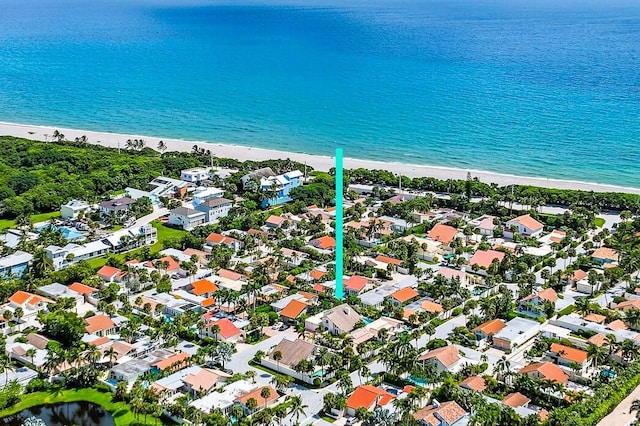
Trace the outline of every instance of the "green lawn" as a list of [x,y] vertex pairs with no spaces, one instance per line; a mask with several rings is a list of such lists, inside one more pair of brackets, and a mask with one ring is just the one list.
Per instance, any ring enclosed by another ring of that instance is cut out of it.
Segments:
[[600,228],[601,227],[603,227],[605,223],[605,219],[604,218],[596,217],[594,220],[595,225]]
[[[138,421],[143,421],[143,417],[136,418],[130,409],[129,405],[123,402],[113,402],[111,393],[102,392],[92,388],[87,389],[67,390],[53,390],[28,394],[23,394],[19,403],[11,407],[0,412],[0,418],[15,414],[25,409],[45,404],[69,402],[86,401],[100,405],[113,416],[116,426],[125,426]],[[149,416],[147,416],[146,423],[150,425],[171,425],[171,422]]]
[[[31,216],[32,223],[45,222],[52,218],[60,217],[60,211],[54,211],[56,212],[44,213]],[[0,231],[15,227],[15,219],[0,219]]]

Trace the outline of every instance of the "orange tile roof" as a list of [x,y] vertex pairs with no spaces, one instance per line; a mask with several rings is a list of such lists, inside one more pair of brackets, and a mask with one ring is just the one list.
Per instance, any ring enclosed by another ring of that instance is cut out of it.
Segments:
[[385,256],[382,255],[378,255],[375,259],[376,261],[384,263],[392,264],[398,266],[402,265],[402,260],[400,260]]
[[217,233],[212,233],[207,237],[206,242],[214,244],[224,244],[228,245],[238,241],[234,238],[225,236],[221,234]]
[[504,321],[500,319],[493,319],[479,325],[470,331],[475,332],[480,331],[486,335],[494,335],[507,326]]
[[487,387],[485,379],[480,376],[470,376],[461,382],[460,385],[461,387],[476,391],[477,392],[481,392]]
[[311,241],[312,245],[324,250],[337,247],[336,246],[336,242],[334,238],[329,236],[325,236],[321,237]]
[[550,288],[548,288],[532,294],[522,299],[524,301],[535,299],[536,297],[549,302],[555,303],[558,299],[557,293],[556,293],[554,289]]
[[92,333],[109,330],[115,328],[115,324],[108,315],[100,314],[85,319],[86,326],[85,328],[88,333]]
[[561,368],[554,364],[550,362],[544,362],[540,363],[534,363],[529,365],[525,367],[518,372],[521,374],[528,374],[533,372],[537,372],[541,377],[548,379],[553,380],[560,383],[566,383],[569,378],[568,374],[564,372]]
[[98,289],[89,286],[81,283],[74,282],[74,283],[69,286],[69,289],[79,294],[86,295],[88,295],[98,291]]
[[313,290],[319,293],[326,293],[326,288],[321,284],[316,284],[313,286]]
[[411,287],[407,287],[393,292],[390,296],[401,303],[406,302],[414,298],[420,296],[417,290]]
[[615,320],[607,324],[607,328],[614,331],[623,330],[627,329],[628,328],[626,324],[623,321],[619,320]]
[[112,278],[122,271],[120,269],[107,265],[102,266],[97,272],[97,275],[104,277]]
[[265,402],[265,398],[261,397],[262,389],[265,387],[269,388],[270,394],[267,400],[267,405],[271,404],[279,398],[277,391],[273,387],[266,385],[268,386],[257,387],[257,388],[251,391],[244,394],[235,400],[239,402],[243,405],[246,406],[248,400],[253,398],[257,401],[259,406],[264,406]]
[[200,296],[206,294],[213,293],[218,291],[218,287],[210,281],[205,279],[201,279],[191,284],[192,288],[190,292],[195,295]]
[[469,261],[469,265],[472,266],[477,264],[480,267],[488,268],[494,260],[502,261],[505,257],[505,253],[503,252],[492,250],[477,250]]
[[395,396],[384,390],[374,386],[368,385],[362,385],[357,387],[347,400],[346,405],[353,410],[360,408],[370,409],[374,405],[383,406],[387,404],[395,398]]
[[241,334],[241,330],[236,327],[228,318],[223,318],[216,321],[208,323],[207,326],[211,327],[215,325],[219,326],[220,330],[219,335],[225,339],[228,339],[235,336]]
[[348,289],[357,292],[362,291],[367,284],[367,278],[365,277],[354,275],[343,281],[344,286]]
[[193,390],[198,391],[207,391],[214,387],[220,378],[220,376],[214,372],[210,370],[206,369],[202,369],[196,374],[191,373],[186,376],[183,380],[183,382],[190,385]]
[[618,261],[618,253],[616,250],[606,247],[601,247],[597,249],[596,249],[592,255],[592,258],[604,259],[607,260]]
[[558,356],[562,358],[579,364],[583,364],[588,358],[588,354],[586,351],[574,348],[564,345],[556,343],[552,343],[550,350],[552,352],[558,354]]
[[99,337],[96,339],[89,342],[88,343],[97,347],[101,346],[110,342],[111,341],[108,337],[104,336],[103,337]]
[[631,300],[623,301],[616,305],[615,310],[625,310],[625,308],[638,309],[640,309],[640,299],[633,299]]
[[303,313],[307,309],[308,305],[305,303],[298,300],[291,300],[284,309],[280,310],[280,315],[286,318],[295,319]]
[[33,294],[23,291],[16,291],[9,299],[10,302],[17,305],[22,305],[28,300],[34,296]]
[[267,224],[275,225],[276,226],[280,226],[285,220],[286,219],[279,216],[271,215],[270,215],[268,219],[266,221]]
[[169,256],[165,256],[165,257],[159,259],[159,261],[163,261],[168,263],[168,267],[165,269],[168,271],[172,271],[176,270],[180,268],[179,262],[178,262],[173,258]]
[[[425,422],[429,425],[442,425],[442,418],[446,424],[454,424],[468,413],[454,401],[448,401],[442,403],[437,407],[429,405],[414,413],[413,416],[416,420]],[[435,416],[436,413],[438,417]]]
[[598,333],[588,339],[588,342],[598,347],[602,347],[608,340],[606,336],[604,334]]
[[209,297],[201,302],[201,306],[204,308],[206,308],[215,304],[215,298],[213,297]]
[[526,214],[515,218],[507,222],[516,222],[532,231],[536,231],[543,228],[543,224],[538,221],[532,217],[528,214]]
[[170,367],[175,364],[185,360],[191,356],[185,352],[180,352],[169,357],[163,360],[159,361],[154,364],[155,367],[162,371]]
[[587,277],[588,276],[587,272],[584,271],[580,269],[577,269],[579,270],[574,271],[572,275],[568,277],[570,278],[569,279],[576,282],[581,280]]
[[426,300],[421,303],[421,308],[427,312],[432,313],[436,313],[443,312],[443,306],[435,302],[427,300]]
[[502,401],[506,405],[513,408],[521,407],[527,405],[531,400],[524,395],[518,392],[514,392],[507,395]]
[[452,242],[455,238],[458,233],[457,229],[448,225],[438,223],[428,232],[427,236],[432,239],[440,242],[444,244],[448,244]]
[[317,281],[321,279],[326,275],[326,272],[323,272],[316,269],[313,269],[310,273],[310,275],[312,279]]
[[451,344],[447,346],[435,349],[421,355],[419,358],[420,361],[426,361],[436,359],[444,366],[448,368],[455,364],[455,363],[461,359],[457,348]]
[[243,275],[234,271],[233,271],[226,269],[220,269],[217,271],[217,275],[223,278],[225,278],[231,280],[237,281],[242,279]]
[[606,316],[594,313],[587,314],[589,315],[584,316],[584,319],[589,321],[598,323],[602,323],[606,320]]

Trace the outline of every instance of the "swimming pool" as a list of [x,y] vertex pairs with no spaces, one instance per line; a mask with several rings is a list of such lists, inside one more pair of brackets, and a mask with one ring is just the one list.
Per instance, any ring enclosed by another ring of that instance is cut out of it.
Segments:
[[45,224],[47,225],[42,225],[36,228],[36,230],[39,234],[43,230],[50,227],[53,231],[57,230],[61,231],[64,238],[68,241],[72,241],[84,238],[84,234],[76,229],[76,228],[64,226],[59,227],[51,224]]

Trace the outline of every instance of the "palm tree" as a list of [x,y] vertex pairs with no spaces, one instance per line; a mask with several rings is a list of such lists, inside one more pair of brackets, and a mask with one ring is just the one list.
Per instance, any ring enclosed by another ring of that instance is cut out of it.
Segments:
[[299,423],[299,417],[306,414],[305,409],[309,407],[305,404],[304,405],[302,398],[298,395],[290,396],[286,399],[289,401],[289,405],[288,414],[294,416],[296,421],[295,424],[298,425]]
[[30,358],[32,367],[35,367],[34,361],[35,355],[36,357],[37,351],[33,348],[29,348],[31,349],[26,350],[25,355]]
[[636,420],[640,420],[640,400],[636,399],[632,402],[630,409],[630,412],[636,412]]
[[268,399],[271,395],[271,391],[269,387],[266,386],[261,389],[260,395],[264,400],[264,408],[266,408]]
[[501,381],[504,381],[505,377],[510,374],[511,363],[505,358],[507,357],[503,355],[495,364],[494,372],[496,373],[496,378]]
[[276,361],[277,365],[277,368],[276,370],[279,374],[279,363],[282,359],[283,356],[281,351],[277,350],[272,355],[273,360]]
[[161,139],[158,143],[157,148],[161,153],[162,154],[166,151],[167,147],[166,143],[162,140]]
[[247,400],[246,405],[247,409],[248,409],[250,414],[254,412],[257,409],[258,405],[257,400],[254,398],[252,397]]
[[607,357],[607,353],[603,347],[595,346],[597,345],[590,344],[587,349],[588,356],[593,360],[594,367],[597,371],[598,364],[602,363],[602,362],[606,361]]

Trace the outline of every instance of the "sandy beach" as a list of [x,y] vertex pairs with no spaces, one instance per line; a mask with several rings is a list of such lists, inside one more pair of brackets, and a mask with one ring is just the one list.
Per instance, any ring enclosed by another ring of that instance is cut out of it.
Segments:
[[[127,139],[144,139],[147,146],[155,149],[160,140],[164,141],[169,151],[191,151],[194,145],[211,150],[216,157],[244,160],[289,159],[308,164],[317,170],[329,170],[334,164],[333,157],[281,151],[204,141],[190,141],[150,136],[122,134],[44,126],[0,122],[0,134],[42,141],[51,140],[55,130],[62,132],[69,141],[83,135],[87,136],[89,143],[124,149]],[[634,188],[577,181],[518,176],[485,171],[432,166],[373,161],[344,157],[344,168],[351,168],[383,169],[410,177],[431,177],[441,179],[466,179],[469,171],[475,179],[488,183],[493,183],[503,186],[514,184],[527,185],[561,189],[572,189],[601,192],[623,192],[640,194],[640,188]]]

